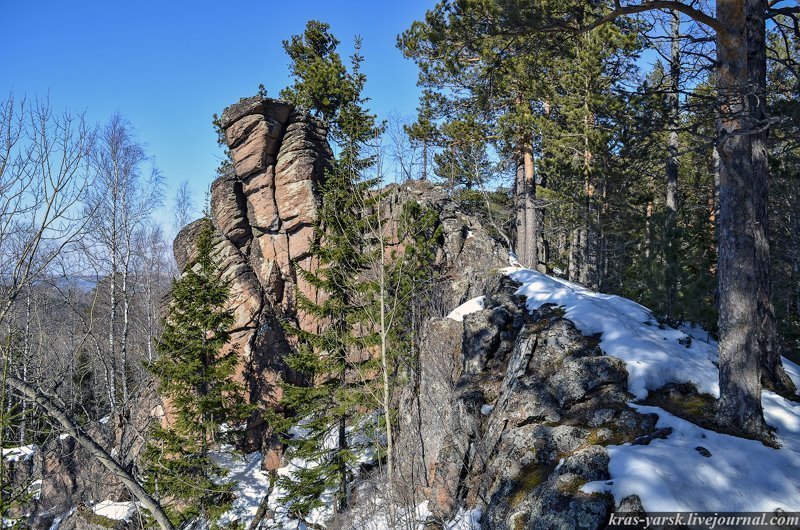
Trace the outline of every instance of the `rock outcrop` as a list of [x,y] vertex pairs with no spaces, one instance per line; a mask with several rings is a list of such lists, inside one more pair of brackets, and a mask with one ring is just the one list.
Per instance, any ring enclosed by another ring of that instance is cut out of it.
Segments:
[[[104,526],[95,524],[103,519],[94,516],[90,506],[101,501],[130,501],[130,492],[102,464],[72,437],[63,435],[51,437],[33,456],[27,464],[31,467],[30,473],[20,477],[26,481],[39,480],[41,485],[38,495],[34,495],[24,510],[32,515],[27,522],[33,530],[48,530],[57,517],[62,517],[59,528],[91,529]],[[135,406],[123,412],[109,416],[98,422],[82,425],[85,432],[114,455],[123,467],[138,475],[136,464],[146,441],[145,435],[154,421],[158,421],[163,412],[163,407],[153,385],[149,385],[138,394]],[[128,529],[134,527],[121,522],[104,528]]]
[[[216,234],[214,253],[231,288],[230,306],[235,318],[230,346],[240,358],[239,378],[246,385],[250,402],[262,409],[280,409],[281,381],[298,379],[286,366],[284,359],[291,350],[290,340],[283,332],[281,320],[290,319],[303,330],[315,331],[321,324],[296,309],[297,292],[313,300],[323,296],[304,281],[296,267],[313,271],[316,266],[309,251],[318,210],[319,190],[332,156],[325,127],[316,119],[285,102],[253,96],[225,109],[220,120],[231,155],[233,170],[215,181],[211,189],[211,215]],[[495,268],[504,265],[506,252],[475,219],[460,211],[443,187],[424,182],[409,182],[394,190],[394,203],[386,205],[389,219],[396,219],[401,210],[393,206],[412,199],[435,210],[442,227],[442,239],[438,241],[437,262],[445,280],[440,302],[442,312],[481,291],[484,279]],[[274,469],[280,464],[280,448],[257,415],[248,424],[248,444],[250,449],[264,449],[267,468]],[[182,229],[174,241],[174,252],[180,271],[193,262],[194,246],[201,220]]]
[[584,337],[556,306],[544,306],[531,314],[527,311],[524,299],[514,295],[517,285],[507,278],[499,278],[486,295],[483,310],[465,316],[463,323],[446,319],[431,322],[421,351],[420,372],[401,413],[400,450],[422,445],[415,458],[401,464],[401,471],[427,499],[437,521],[448,521],[460,506],[483,507],[482,529],[565,529],[602,527],[615,508],[611,496],[581,493],[580,488],[586,482],[609,479],[606,444],[647,443],[656,435],[656,415],[642,415],[628,406],[627,375],[623,361],[603,354],[593,337]]
[[[231,155],[234,170],[217,179],[211,186],[211,216],[216,232],[214,254],[231,288],[230,308],[235,318],[230,346],[240,358],[238,378],[246,385],[249,401],[262,409],[278,407],[281,398],[280,379],[293,378],[283,360],[290,350],[288,341],[279,322],[284,317],[298,319],[301,326],[308,327],[310,323],[295,311],[295,293],[299,289],[312,299],[315,295],[297,274],[296,265],[311,270],[315,267],[308,253],[317,212],[318,190],[331,156],[323,125],[307,114],[296,111],[290,103],[253,96],[225,109],[220,120]],[[279,466],[280,450],[266,431],[260,416],[256,415],[249,421],[247,441],[251,449],[267,449],[267,467],[273,468]],[[182,229],[174,242],[174,254],[181,270],[192,261],[200,220]]]

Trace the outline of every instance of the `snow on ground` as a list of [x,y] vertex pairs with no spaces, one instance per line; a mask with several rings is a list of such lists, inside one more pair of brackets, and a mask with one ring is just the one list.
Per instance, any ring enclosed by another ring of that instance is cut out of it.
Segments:
[[[716,343],[700,328],[684,327],[691,335],[672,328],[660,326],[648,309],[633,301],[617,296],[593,292],[579,285],[530,270],[511,267],[502,270],[511,278],[523,284],[517,293],[527,296],[527,309],[534,310],[545,304],[554,304],[564,308],[568,317],[584,335],[601,334],[600,345],[603,351],[624,361],[629,374],[629,390],[639,399],[645,398],[649,390],[657,389],[669,382],[692,382],[700,391],[718,396]],[[480,297],[468,301],[451,312],[447,317],[461,322],[466,314],[482,310],[484,299]]]
[[[246,527],[252,521],[265,494],[269,491],[268,508],[274,515],[262,525],[266,528],[284,530],[309,530],[306,522],[295,519],[290,515],[291,502],[283,501],[288,493],[276,483],[270,492],[270,476],[261,469],[262,455],[259,451],[243,456],[235,452],[231,446],[224,446],[212,454],[214,461],[229,472],[220,480],[235,482],[234,492],[235,500],[229,510],[215,522],[220,525],[230,524],[237,521]],[[375,443],[366,434],[370,429],[349,427],[347,436],[351,448],[361,447],[356,460],[353,464],[353,470],[356,474],[360,465],[375,461]],[[322,525],[333,516],[333,490],[323,494],[324,507],[313,510],[305,520],[315,525]],[[308,467],[312,463],[299,458],[291,458],[285,467],[279,468],[276,472],[278,476],[290,476],[298,470]],[[291,428],[289,434],[298,437],[307,436],[306,432],[301,423]],[[335,448],[337,433],[331,432],[324,442],[325,447]],[[371,415],[364,422],[376,421],[378,416]]]
[[[762,399],[766,422],[775,428],[781,449],[768,448],[759,442],[709,431],[674,416],[659,408],[631,404],[643,413],[654,412],[659,416],[658,427],[670,427],[674,430],[669,437],[652,441],[649,445],[624,445],[609,448],[611,480],[588,483],[583,491],[609,491],[618,502],[628,495],[638,494],[646,511],[770,511],[780,508],[786,511],[800,511],[800,403],[792,402],[766,390]],[[634,302],[618,296],[595,293],[579,285],[526,269],[509,268],[502,271],[522,285],[516,293],[527,296],[527,307],[532,310],[549,303],[564,307],[566,317],[585,335],[600,333],[600,346],[605,353],[623,360],[629,373],[628,387],[637,400],[645,398],[649,390],[655,390],[671,382],[692,382],[700,391],[718,396],[717,344],[706,331],[696,326],[686,325],[676,329],[659,325],[649,310]],[[800,386],[800,367],[784,358],[784,365],[791,378]],[[471,301],[453,311],[460,317],[479,309]]]
[[444,524],[444,530],[481,530],[480,519],[482,515],[482,508],[476,508],[467,510],[460,508],[454,518],[449,522]]
[[[647,512],[696,511],[706,512],[723,511],[773,511],[779,508],[789,512],[800,512],[800,435],[800,407],[795,406],[791,417],[783,417],[778,432],[783,448],[776,450],[757,442],[706,430],[655,407],[632,405],[643,413],[655,413],[659,415],[658,427],[670,427],[674,430],[668,438],[654,440],[648,445],[628,445],[609,447],[611,480],[595,482],[584,485],[583,492],[609,491],[618,502],[633,493],[639,496]],[[774,425],[775,415],[767,414],[768,421]],[[710,456],[703,456],[697,448],[704,448]]]
[[649,390],[655,390],[670,382],[691,382],[702,392],[719,396],[716,344],[697,340],[690,340],[688,335],[674,328],[660,326],[649,310],[637,303],[619,296],[596,293],[576,284],[552,277],[530,270],[509,268],[504,270],[511,278],[524,284],[517,292],[526,296],[528,309],[532,310],[549,303],[565,308],[567,318],[585,335],[601,333],[600,346],[607,354],[623,360],[629,373],[629,389],[637,399],[645,398]]
[[[371,431],[366,424],[377,421],[377,413],[364,418],[362,425],[357,428],[353,426],[347,428],[348,446],[356,451],[357,455],[356,461],[352,465],[352,471],[357,478],[361,465],[375,462],[375,441],[367,433]],[[291,503],[284,500],[288,492],[277,483],[269,496],[269,506],[275,515],[267,524],[267,528],[277,528],[283,530],[306,530],[306,524],[291,517],[290,513]],[[313,510],[306,516],[305,521],[314,525],[324,526],[325,522],[331,519],[334,514],[334,490],[328,490],[321,496],[324,505]],[[281,477],[290,477],[299,470],[313,466],[314,462],[299,458],[292,458],[289,452],[290,459],[287,465],[277,470],[277,474]],[[324,438],[323,447],[329,449],[336,449],[338,433],[334,429]],[[289,434],[295,437],[305,437],[307,433],[301,421],[298,425],[290,429]]]
[[247,455],[241,455],[234,452],[232,446],[223,446],[219,451],[212,454],[215,463],[229,472],[222,480],[235,482],[234,493],[236,497],[230,509],[219,518],[218,525],[223,526],[238,521],[245,527],[249,525],[255,515],[264,495],[269,490],[269,475],[261,469],[262,453],[254,452]]
[[[229,472],[222,480],[237,482],[234,491],[236,498],[232,506],[216,523],[222,526],[237,521],[246,527],[250,524],[265,494],[269,491],[268,508],[273,515],[262,523],[261,527],[276,530],[311,530],[309,524],[322,526],[333,517],[333,491],[326,492],[322,498],[324,506],[314,510],[301,522],[290,515],[291,502],[285,500],[287,492],[276,483],[270,492],[270,480],[268,474],[261,470],[262,454],[257,452],[242,456],[234,452],[232,447],[225,446],[213,454],[214,461]],[[358,428],[349,427],[347,434],[350,447],[361,447],[352,470],[357,474],[361,465],[375,462],[375,441],[367,433],[371,430],[362,425]],[[385,530],[389,528],[387,510],[381,499],[376,497],[369,513],[360,518],[356,517],[355,528],[359,530]],[[431,515],[426,501],[415,508],[398,508],[398,516],[402,521],[411,523],[403,527],[424,530],[425,520]],[[444,530],[479,530],[480,510],[460,510],[453,519],[444,525]],[[307,468],[312,463],[300,458],[292,458],[288,453],[289,463],[276,471],[278,476],[290,476],[300,469]],[[288,434],[298,437],[308,436],[302,422],[291,428]],[[335,448],[337,433],[331,432],[323,442],[326,447]],[[366,418],[363,422],[373,422],[378,420],[377,413]]]
[[[708,431],[655,407],[631,404],[642,413],[653,412],[659,415],[658,427],[672,427],[673,433],[665,439],[655,439],[648,445],[609,446],[611,480],[588,483],[583,488],[586,492],[605,491],[612,493],[618,502],[628,495],[638,494],[646,511],[770,511],[780,508],[786,511],[800,511],[800,405],[765,390],[763,401],[766,422],[775,428],[781,449],[769,448],[758,442]],[[649,310],[634,302],[617,296],[595,293],[579,285],[529,270],[513,267],[502,271],[522,284],[517,294],[526,295],[529,311],[549,303],[563,307],[567,318],[585,335],[600,333],[600,346],[605,353],[623,359],[629,373],[629,389],[637,400],[670,382],[690,382],[703,392],[718,396],[717,344],[704,329],[687,324],[676,329],[659,325]],[[266,527],[286,530],[307,530],[307,525],[289,517],[281,489],[275,486],[268,502],[275,515]],[[265,474],[253,463],[241,465],[240,479],[235,476],[237,467],[230,463],[231,479],[245,482],[244,491],[266,491],[268,482]],[[444,527],[448,530],[479,530],[480,510],[462,511]],[[447,316],[461,322],[464,316],[484,308],[484,297],[478,297],[461,305]],[[429,515],[426,502],[413,509],[400,509],[401,517],[414,519],[420,526]],[[239,513],[254,514],[260,500],[257,494],[242,493]],[[386,515],[374,515],[361,521],[363,530],[386,529]],[[287,476],[310,463],[295,458],[277,472]],[[332,515],[329,507],[310,514],[309,523],[321,524]],[[800,367],[784,359],[785,369],[800,387]],[[304,435],[301,423],[292,432],[296,436]],[[364,461],[375,457],[365,448]]]
[[28,488],[31,495],[34,500],[39,500],[41,497],[43,481],[42,479],[38,479],[31,482]]
[[137,510],[137,503],[132,501],[116,502],[108,500],[104,500],[96,504],[92,509],[95,514],[110,519],[120,521],[130,521]]
[[[389,508],[384,497],[380,493],[372,495],[360,502],[355,513],[351,513],[348,530],[385,530],[394,527],[390,524],[392,519],[389,513]],[[408,507],[396,507],[394,516],[395,528],[401,528],[405,530],[424,530],[424,522],[431,514],[428,508],[428,501],[424,501],[414,508]]]
[[48,530],[59,530],[62,521],[68,518],[76,511],[75,506],[65,513],[59,516],[55,517],[50,526]]
[[[392,528],[399,528],[411,530],[424,530],[429,527],[427,521],[433,516],[428,507],[428,501],[424,501],[415,507],[397,507],[395,515],[395,525],[390,525],[391,521],[385,499],[379,496],[370,499],[371,504],[367,505],[362,504],[359,508],[363,515],[354,514],[349,526],[350,530],[386,530]],[[468,510],[461,508],[456,514],[453,519],[443,524],[443,530],[480,530],[481,526],[479,521],[483,511],[479,508]]]

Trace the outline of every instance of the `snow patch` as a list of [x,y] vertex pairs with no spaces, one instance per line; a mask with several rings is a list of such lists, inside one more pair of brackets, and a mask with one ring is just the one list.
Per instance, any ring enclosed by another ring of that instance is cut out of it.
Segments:
[[447,315],[447,318],[457,321],[462,322],[464,317],[469,314],[482,310],[484,307],[485,296],[480,296],[467,301],[456,308]]
[[[789,401],[769,391],[763,391],[762,397],[765,419],[775,430],[781,449],[774,449],[755,441],[709,431],[670,414],[659,408],[631,403],[640,413],[656,413],[659,417],[657,428],[673,428],[668,438],[654,440],[648,445],[609,446],[611,480],[591,482],[582,487],[583,492],[610,492],[617,502],[632,494],[638,495],[647,512],[700,511],[800,511],[800,403]],[[600,347],[607,354],[623,360],[629,373],[628,387],[637,400],[645,398],[650,390],[655,390],[673,382],[694,384],[700,391],[718,397],[718,346],[708,332],[697,326],[683,325],[676,329],[659,324],[647,308],[621,297],[593,292],[579,285],[525,269],[512,268],[501,271],[522,284],[517,293],[527,296],[527,307],[532,311],[546,304],[562,306],[568,319],[585,335],[600,333]],[[783,358],[785,370],[800,387],[800,367]]]
[[92,509],[95,514],[110,519],[120,521],[130,521],[133,516],[137,511],[138,505],[136,502],[130,501],[116,502],[108,500],[104,500],[95,505]]
[[671,382],[693,383],[702,392],[719,396],[717,361],[717,347],[715,341],[687,340],[690,336],[679,330],[659,325],[648,309],[633,301],[617,296],[593,292],[577,284],[545,275],[532,270],[511,268],[503,271],[514,280],[523,284],[516,293],[526,295],[528,310],[534,310],[545,304],[554,304],[564,308],[566,318],[572,321],[584,335],[601,334],[600,347],[607,354],[623,360],[629,373],[628,387],[637,399],[644,399],[650,390],[658,389]]
[[611,481],[588,482],[582,489],[587,493],[603,491],[612,493],[617,502],[633,493],[639,496],[647,512],[695,511],[706,512],[723,511],[773,511],[779,508],[791,512],[800,511],[800,405],[790,403],[773,394],[765,399],[767,422],[778,426],[778,437],[784,447],[777,451],[758,442],[706,430],[655,407],[631,405],[642,413],[655,413],[659,415],[658,428],[672,427],[673,433],[665,439],[655,439],[648,445],[626,445],[609,447]]
[[33,499],[38,500],[41,498],[42,489],[43,481],[42,479],[38,479],[31,482],[28,488],[29,493],[31,494]]
[[24,446],[5,448],[0,449],[0,454],[5,461],[10,462],[17,462],[30,460],[38,450],[38,446],[33,444]]
[[464,508],[460,508],[455,517],[450,521],[444,525],[444,530],[481,530],[480,519],[482,515],[482,510],[479,506],[475,508],[470,510],[465,510]]
[[247,455],[239,455],[235,453],[232,446],[224,446],[219,450],[211,455],[216,464],[229,472],[221,479],[226,482],[236,482],[233,490],[235,497],[230,509],[221,516],[216,523],[221,526],[230,525],[237,521],[246,528],[256,515],[258,507],[269,489],[270,482],[268,474],[261,469],[263,456],[261,452],[254,452]]
[[[383,498],[374,498],[375,502],[369,508],[373,515],[366,517],[356,517],[349,528],[353,530],[385,530],[391,528],[400,528],[412,530],[424,530],[430,527],[429,522],[433,520],[433,516],[428,506],[429,501],[425,501],[414,507],[397,507],[395,517],[395,525],[390,524],[388,509]],[[479,508],[468,510],[461,508],[451,520],[446,522],[442,525],[443,530],[480,530],[481,526],[479,522],[483,511]]]
[[52,522],[48,530],[59,530],[60,527],[63,520],[70,517],[77,509],[73,507],[66,513],[56,517]]

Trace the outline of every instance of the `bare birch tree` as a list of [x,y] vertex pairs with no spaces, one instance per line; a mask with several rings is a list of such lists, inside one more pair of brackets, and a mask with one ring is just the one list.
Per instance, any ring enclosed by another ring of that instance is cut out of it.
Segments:
[[108,369],[106,376],[108,397],[112,410],[117,410],[120,397],[124,406],[129,401],[129,343],[132,288],[131,277],[134,258],[134,241],[140,231],[146,228],[151,215],[161,203],[161,176],[153,166],[148,173],[145,168],[151,161],[142,145],[136,138],[128,121],[116,113],[100,131],[91,157],[92,167],[96,173],[97,183],[87,195],[86,213],[91,229],[86,248],[87,254],[92,256],[99,273],[107,283],[108,311],[107,345]]

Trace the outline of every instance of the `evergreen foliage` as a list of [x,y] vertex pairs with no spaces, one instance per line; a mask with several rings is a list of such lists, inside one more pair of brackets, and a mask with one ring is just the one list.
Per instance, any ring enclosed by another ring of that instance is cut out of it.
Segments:
[[443,146],[442,150],[434,155],[434,171],[438,177],[448,183],[451,188],[462,187],[469,190],[477,187],[489,180],[488,170],[491,166],[485,139],[487,135],[486,124],[480,122],[475,115],[466,115],[447,122],[440,127],[440,142]]
[[425,92],[422,97],[416,121],[408,125],[404,125],[404,131],[407,135],[412,145],[416,144],[421,146],[423,158],[422,163],[422,180],[428,179],[428,170],[433,154],[434,149],[439,141],[439,131],[436,123],[431,101],[432,97],[431,92]]
[[774,284],[774,302],[776,316],[783,340],[783,353],[796,362],[800,362],[800,79],[797,74],[797,66],[800,62],[800,37],[792,29],[792,19],[784,17],[778,17],[776,26],[768,37],[770,66],[768,73],[769,115],[782,118],[771,131],[769,148],[771,180],[769,215],[771,240],[772,277]]
[[[391,251],[387,268],[387,292],[383,297],[394,302],[390,306],[388,318],[392,323],[389,333],[389,357],[390,373],[402,377],[407,368],[416,364],[418,341],[418,329],[421,321],[427,320],[432,315],[427,314],[431,305],[431,297],[435,295],[439,279],[436,261],[436,245],[441,242],[442,228],[435,210],[423,206],[415,201],[411,200],[403,203],[401,213],[397,222],[397,241],[403,245],[402,251]],[[373,282],[372,289],[374,293],[378,286]]]
[[[301,107],[318,115],[326,122],[339,146],[339,155],[328,170],[321,188],[321,201],[310,252],[318,268],[314,271],[298,268],[298,275],[319,294],[316,300],[298,292],[297,310],[319,323],[317,333],[287,325],[287,330],[299,340],[297,351],[286,360],[290,367],[305,376],[308,386],[285,383],[283,404],[302,420],[303,435],[288,440],[295,457],[305,458],[310,465],[293,476],[280,479],[295,512],[302,516],[322,504],[321,493],[333,490],[337,507],[344,508],[348,501],[347,485],[356,456],[346,437],[347,426],[364,424],[360,414],[371,401],[364,374],[374,369],[374,360],[358,361],[358,353],[375,343],[375,336],[365,326],[367,303],[363,296],[368,288],[361,275],[369,265],[367,234],[370,226],[370,206],[375,201],[368,194],[375,181],[365,178],[365,172],[374,165],[374,156],[365,155],[365,145],[381,132],[374,116],[367,111],[362,93],[366,79],[360,68],[363,59],[358,38],[349,71],[345,71],[336,49],[338,41],[329,34],[327,25],[311,21],[303,36],[296,36],[284,45],[293,62],[291,70],[296,82],[282,93]],[[284,431],[294,419],[283,425]]]
[[220,277],[218,266],[213,257],[213,230],[210,219],[205,218],[196,241],[197,259],[172,286],[170,303],[161,338],[157,346],[159,357],[149,368],[158,381],[159,393],[166,399],[170,421],[167,425],[153,425],[143,456],[147,485],[169,508],[170,516],[178,524],[201,516],[210,520],[224,512],[230,500],[232,484],[220,482],[223,471],[211,458],[210,451],[215,444],[235,443],[241,434],[241,425],[251,411],[245,400],[242,386],[234,380],[237,361],[236,350],[226,349],[234,316],[225,307],[229,297],[229,284]]
[[294,81],[293,85],[282,90],[280,96],[300,108],[310,112],[330,125],[339,119],[341,108],[357,99],[361,95],[355,92],[358,88],[337,51],[339,41],[330,33],[328,24],[311,19],[307,24],[303,35],[292,35],[291,39],[283,42],[284,49],[290,59],[290,74]]

